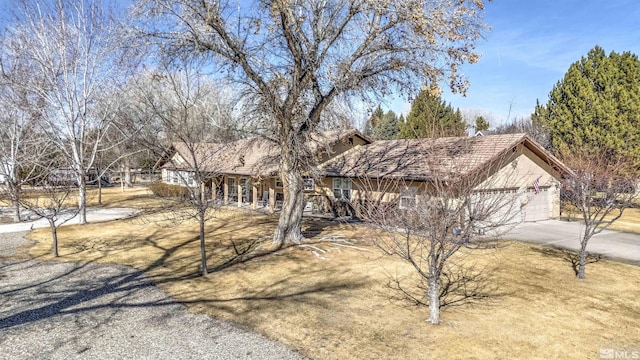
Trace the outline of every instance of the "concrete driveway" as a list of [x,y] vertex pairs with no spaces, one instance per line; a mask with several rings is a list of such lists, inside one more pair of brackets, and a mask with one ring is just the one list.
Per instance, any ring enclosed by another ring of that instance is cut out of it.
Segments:
[[[523,223],[503,235],[503,239],[512,239],[573,250],[578,251],[580,247],[580,240],[583,227],[580,222],[572,222],[553,220]],[[609,258],[640,266],[640,235],[609,230],[604,231],[592,237],[588,244],[587,249],[589,253],[599,254]]]

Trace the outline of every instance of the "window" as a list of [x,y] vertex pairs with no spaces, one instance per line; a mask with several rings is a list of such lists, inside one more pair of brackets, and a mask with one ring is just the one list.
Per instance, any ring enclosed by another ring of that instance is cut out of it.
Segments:
[[399,209],[405,209],[410,208],[415,206],[416,204],[417,186],[406,186],[401,190],[400,194]]
[[227,180],[228,200],[231,201],[237,201],[237,195],[238,193],[235,182],[235,178],[228,178]]
[[192,172],[183,172],[183,180],[185,184],[185,185],[193,187],[195,186],[195,174]]
[[173,181],[173,171],[169,170],[166,170],[166,182],[167,184],[171,184]]
[[304,186],[304,190],[308,191],[312,191],[315,190],[315,182],[313,178],[309,177],[305,177],[303,178]]
[[352,183],[351,179],[347,178],[333,178],[333,193],[335,198],[342,200],[351,200]]
[[275,183],[275,187],[278,188],[283,188],[283,183],[281,179],[276,179]]

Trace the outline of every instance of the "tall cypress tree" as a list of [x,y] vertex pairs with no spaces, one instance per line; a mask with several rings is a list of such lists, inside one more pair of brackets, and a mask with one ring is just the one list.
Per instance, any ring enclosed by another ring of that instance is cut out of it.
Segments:
[[628,156],[636,167],[640,166],[640,62],[637,56],[628,52],[620,54],[612,51],[608,57],[600,46],[596,46],[587,55],[571,65],[563,79],[555,85],[549,95],[549,99],[546,105],[537,104],[532,119],[544,125],[549,131],[552,149],[556,152],[563,152],[577,150],[599,152],[605,151],[607,154]]
[[414,100],[410,112],[407,117],[405,122],[400,124],[400,129],[398,137],[406,139],[415,138],[454,136],[464,136],[466,127],[459,109],[454,110],[452,106],[444,101],[438,96],[432,95],[426,90],[422,90]]

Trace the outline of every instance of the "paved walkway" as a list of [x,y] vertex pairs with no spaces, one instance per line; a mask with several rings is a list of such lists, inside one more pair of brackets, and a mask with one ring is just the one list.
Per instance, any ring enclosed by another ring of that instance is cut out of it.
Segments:
[[[129,208],[87,208],[87,222],[95,222],[121,219],[130,217],[137,213],[138,210]],[[49,223],[45,218],[33,221],[25,221],[18,223],[0,224],[0,233],[8,233],[26,231],[36,228],[44,227],[48,227]],[[62,225],[79,224],[79,216],[63,215],[68,221]]]
[[[553,220],[546,221],[532,222],[520,224],[514,229],[503,235],[503,238],[525,241],[539,244],[564,248],[579,251],[582,226],[579,222],[572,222]],[[605,230],[590,239],[587,248],[587,252],[604,255],[606,257],[637,265],[640,265],[640,235],[609,230]]]

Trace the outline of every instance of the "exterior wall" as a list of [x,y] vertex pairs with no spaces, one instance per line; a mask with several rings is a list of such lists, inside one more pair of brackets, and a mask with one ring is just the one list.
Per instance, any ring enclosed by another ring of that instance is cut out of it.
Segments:
[[[354,135],[347,138],[333,145],[330,150],[330,153],[324,150],[321,151],[320,156],[319,162],[321,163],[326,161],[343,153],[359,145],[364,145],[368,142],[358,136]],[[352,143],[348,143],[350,138]]]
[[477,189],[502,189],[500,188],[518,189],[523,187],[528,188],[533,188],[533,182],[538,179],[540,187],[552,186],[557,184],[556,175],[556,171],[534,154],[526,148],[520,145],[508,163],[477,186]]
[[[389,202],[397,200],[404,188],[411,188],[418,192],[426,190],[426,183],[420,182],[384,181],[379,181],[375,179],[352,179],[352,185],[351,198],[356,201],[361,200],[366,200],[377,201],[381,199],[382,202]],[[327,177],[316,183],[316,194],[327,196],[333,198],[333,179],[336,177]]]
[[161,173],[161,180],[163,183],[168,184],[167,177],[167,170],[166,168],[162,168]]
[[554,184],[549,188],[550,194],[550,200],[551,218],[556,218],[556,219],[560,217],[560,210],[561,206],[560,201],[560,188],[558,184]]

